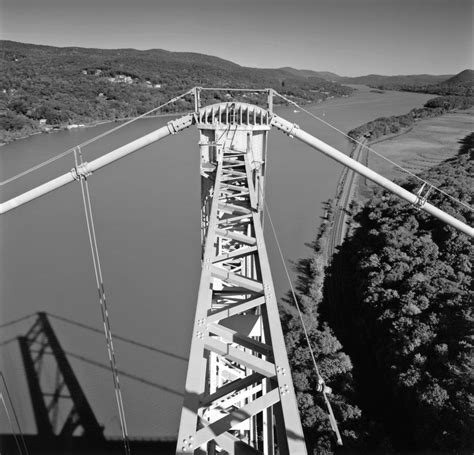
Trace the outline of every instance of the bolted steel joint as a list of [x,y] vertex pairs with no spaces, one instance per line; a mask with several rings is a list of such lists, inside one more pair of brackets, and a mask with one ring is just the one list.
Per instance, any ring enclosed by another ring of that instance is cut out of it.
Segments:
[[181,450],[184,452],[189,450],[190,452],[193,446],[193,436],[189,436],[186,440],[186,438],[182,440]]
[[195,118],[194,114],[189,114],[182,117],[172,121],[168,122],[168,128],[171,134],[175,134],[184,129],[187,128],[193,124],[195,120]]
[[271,125],[282,131],[287,134],[292,138],[294,137],[293,134],[295,131],[299,129],[299,125],[289,122],[275,114],[274,116],[273,114],[271,121]]

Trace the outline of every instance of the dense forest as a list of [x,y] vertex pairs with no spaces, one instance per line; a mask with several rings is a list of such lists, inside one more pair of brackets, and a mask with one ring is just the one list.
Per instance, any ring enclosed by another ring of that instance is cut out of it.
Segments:
[[[0,142],[40,130],[40,120],[43,127],[87,123],[99,120],[113,120],[142,114],[195,86],[208,87],[263,88],[273,88],[300,103],[319,102],[330,96],[349,95],[353,89],[316,77],[308,77],[293,73],[287,69],[263,69],[247,68],[219,58],[200,54],[170,52],[158,49],[143,51],[128,49],[107,50],[78,48],[62,48],[19,43],[10,41],[0,41],[0,52]],[[190,96],[164,108],[164,112],[186,111],[193,107]],[[205,93],[208,98],[205,102],[216,102],[228,99],[227,92],[210,91]],[[259,103],[264,99],[256,93],[250,92],[241,96],[242,100]]]
[[[297,273],[295,291],[313,350],[320,374],[326,385],[331,387],[332,391],[329,398],[346,449],[363,450],[369,447],[389,447],[382,429],[377,427],[377,423],[367,419],[358,405],[353,374],[353,364],[327,320],[321,317],[320,309],[325,297],[325,271],[328,264],[326,255],[328,234],[333,220],[332,201],[328,201],[325,205],[326,214],[321,224],[315,240],[307,246],[311,249],[311,256],[298,260],[294,267]],[[325,401],[320,389],[319,379],[315,370],[297,309],[294,304],[293,296],[290,291],[280,304],[280,314],[284,331],[301,418],[309,454],[333,454],[336,447],[336,437],[331,428]]]
[[[324,256],[326,235],[332,220],[330,202],[319,234],[311,246],[311,256],[297,263],[297,293],[324,378],[334,391],[330,398],[341,429],[346,449],[361,453],[414,453],[471,453],[474,447],[473,426],[472,340],[471,247],[469,238],[423,212],[417,210],[381,189],[362,207],[353,211],[354,230],[329,264]],[[299,403],[307,438],[315,454],[336,452],[335,439],[330,429],[321,395],[316,391],[315,376],[291,299],[282,303],[288,346]],[[465,204],[472,204],[472,189],[474,185],[474,132],[462,140],[459,154],[420,175]],[[472,211],[435,192],[430,195],[430,203],[472,224]],[[401,184],[412,192],[419,186],[418,181],[408,180]]]
[[386,135],[395,134],[401,132],[411,126],[416,122],[425,118],[435,117],[455,109],[467,109],[474,106],[474,96],[466,96],[449,95],[434,98],[425,103],[424,108],[414,108],[407,114],[396,116],[378,118],[362,125],[349,131],[348,135],[354,139],[364,136],[368,137],[373,140]]

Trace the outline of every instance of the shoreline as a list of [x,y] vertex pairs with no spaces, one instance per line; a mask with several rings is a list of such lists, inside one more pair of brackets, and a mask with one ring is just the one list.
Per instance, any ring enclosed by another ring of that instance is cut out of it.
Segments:
[[[420,173],[456,155],[459,147],[458,141],[467,135],[472,129],[472,121],[474,117],[474,107],[466,110],[454,110],[439,116],[421,120],[410,126],[405,131],[382,137],[366,144],[378,153],[416,174]],[[361,162],[377,172],[392,180],[398,180],[407,175],[398,170],[386,160],[365,149]],[[365,179],[359,179],[354,200],[363,203],[373,195],[375,185]]]
[[[20,140],[27,139],[35,135],[42,134],[51,134],[64,131],[68,131],[68,125],[64,125],[57,129],[53,129],[49,131],[41,130],[36,130],[30,133],[28,133],[22,136],[13,138],[4,142],[0,142],[0,147],[7,145]],[[82,126],[74,129],[90,128],[109,123],[115,123],[124,122],[135,119],[140,116],[135,117],[126,117],[110,120],[98,120],[81,124]],[[140,117],[140,119],[150,119],[155,118],[170,117],[178,115],[185,115],[191,111],[175,111],[177,112],[166,113],[162,113]],[[319,106],[330,99],[339,98],[341,99],[353,96],[352,95],[344,95],[331,98],[327,98],[322,102],[298,103],[306,107]],[[278,104],[274,105],[274,109],[281,107],[292,107],[289,103],[285,104]],[[353,93],[357,92],[355,89]]]
[[[117,123],[124,122],[135,119],[139,120],[144,119],[148,119],[166,117],[170,117],[175,115],[179,115],[187,113],[187,111],[180,111],[182,112],[167,113],[145,116],[140,118],[132,117],[128,117],[110,120],[99,120],[87,123],[81,124],[82,126],[73,129],[80,129],[91,128],[110,123]],[[5,142],[0,142],[0,147],[7,145],[20,140],[27,139],[33,136],[40,134],[53,134],[65,131],[70,131],[67,127],[71,125],[66,125],[59,128],[47,131],[43,130],[37,130],[19,137],[14,138]]]

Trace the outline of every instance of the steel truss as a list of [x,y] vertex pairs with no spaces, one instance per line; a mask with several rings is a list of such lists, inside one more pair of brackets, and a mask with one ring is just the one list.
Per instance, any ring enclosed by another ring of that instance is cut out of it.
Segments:
[[[274,454],[277,445],[279,454],[306,454],[306,450],[277,305],[262,229],[263,195],[260,172],[251,163],[252,150],[235,150],[228,139],[236,132],[229,129],[226,136],[217,147],[215,170],[205,176],[214,180],[210,191],[211,201],[208,216],[204,218],[203,255],[202,270],[192,340],[184,400],[177,446],[177,454],[193,453],[264,454]],[[207,165],[206,169],[209,173],[213,165]]]

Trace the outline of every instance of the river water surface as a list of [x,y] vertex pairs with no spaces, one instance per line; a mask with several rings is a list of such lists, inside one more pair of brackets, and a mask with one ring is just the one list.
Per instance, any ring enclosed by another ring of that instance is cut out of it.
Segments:
[[[198,132],[192,128],[148,147],[98,172],[89,179],[96,227],[113,332],[157,348],[171,355],[150,351],[116,340],[115,347],[119,369],[147,380],[148,384],[123,376],[121,381],[130,436],[176,436],[193,318],[200,272],[200,206]],[[72,184],[2,216],[0,220],[0,321],[7,321],[39,311],[45,311],[100,328],[101,322],[79,184]],[[309,254],[305,242],[311,241],[318,227],[322,202],[334,195],[341,166],[315,151],[275,130],[270,133],[267,200],[287,263]],[[362,86],[352,97],[329,100],[309,109],[344,132],[379,116],[399,115],[424,104],[430,95],[396,92],[375,93]],[[116,125],[106,124],[97,127],[35,136],[0,147],[0,181],[6,179]],[[71,364],[106,434],[116,436],[120,433],[110,372],[71,357]],[[0,367],[6,377],[24,432],[36,431],[19,351],[14,342],[0,348]],[[63,348],[67,351],[108,365],[104,336],[51,319]],[[84,159],[88,161],[164,125],[169,117],[139,121],[83,149]],[[3,201],[71,169],[74,160],[69,156],[0,189]],[[278,114],[344,152],[350,149],[348,141],[341,135],[292,108],[281,108]],[[265,232],[277,293],[281,296],[289,288],[270,230]],[[0,342],[26,332],[33,322],[33,318],[0,331]],[[5,417],[0,413],[0,433],[10,432]],[[50,374],[52,387],[55,374]]]

